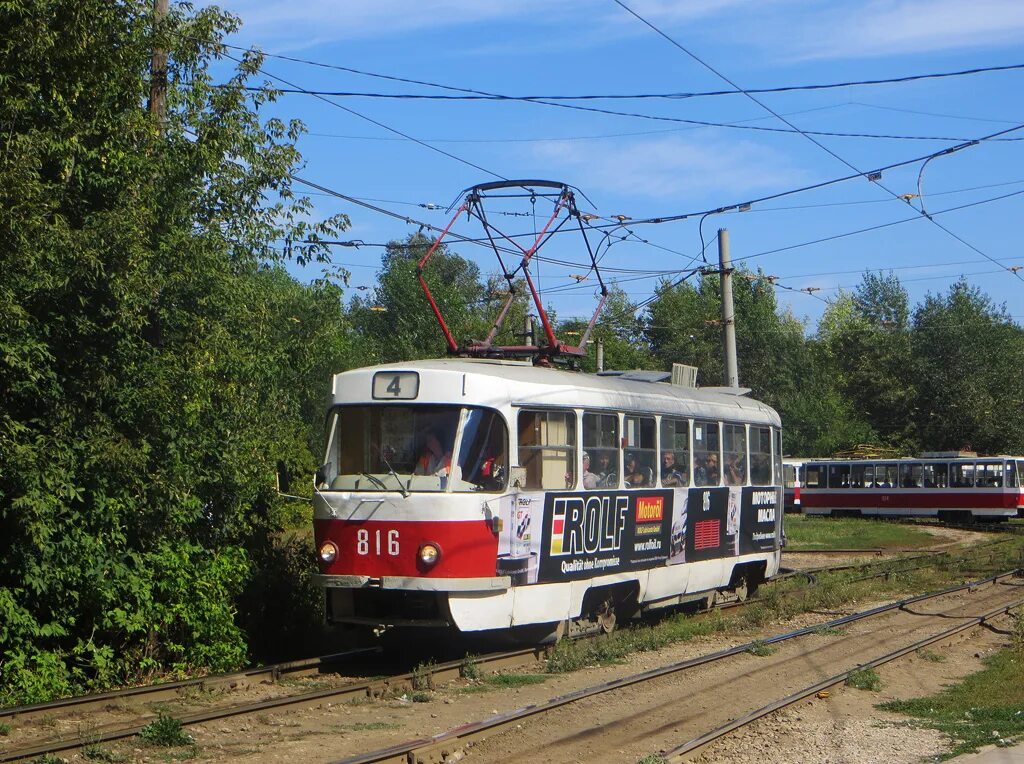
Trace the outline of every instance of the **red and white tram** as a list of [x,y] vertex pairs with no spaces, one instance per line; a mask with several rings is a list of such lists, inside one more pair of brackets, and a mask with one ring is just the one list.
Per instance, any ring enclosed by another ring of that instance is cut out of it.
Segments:
[[925,453],[919,458],[905,458],[893,460],[832,460],[810,461],[805,464],[801,497],[803,513],[813,515],[933,516],[948,521],[966,521],[974,519],[998,521],[1024,514],[1024,492],[1021,480],[1024,458],[1007,456],[981,457],[963,452]]
[[616,617],[714,596],[720,589],[744,591],[778,572],[782,539],[781,434],[777,412],[735,390],[693,388],[661,383],[639,373],[605,377],[541,367],[523,361],[447,359],[353,370],[335,375],[326,463],[317,473],[314,506],[315,536],[328,621],[377,627],[400,626],[446,627],[467,633],[526,627],[612,628]]

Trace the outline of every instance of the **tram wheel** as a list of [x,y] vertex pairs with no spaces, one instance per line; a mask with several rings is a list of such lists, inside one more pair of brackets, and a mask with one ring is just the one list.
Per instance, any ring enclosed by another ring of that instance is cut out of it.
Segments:
[[595,612],[595,619],[603,632],[607,634],[615,630],[617,620],[614,602],[610,597],[600,604]]

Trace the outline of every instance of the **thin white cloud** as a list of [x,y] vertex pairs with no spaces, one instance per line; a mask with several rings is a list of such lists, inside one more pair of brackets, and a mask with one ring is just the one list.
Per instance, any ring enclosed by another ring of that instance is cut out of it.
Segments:
[[678,200],[719,198],[727,202],[740,201],[740,197],[759,191],[793,186],[808,181],[807,173],[794,166],[782,153],[750,141],[693,141],[674,136],[652,140],[595,144],[541,143],[534,147],[535,159],[557,169],[563,177],[587,191],[593,190],[625,195]]
[[807,12],[793,19],[782,39],[785,47],[796,60],[829,59],[850,59],[935,52],[985,47],[989,48],[1024,42],[1024,3],[1019,0],[975,0],[971,3],[960,0],[871,0],[863,3],[829,4],[821,13]]
[[269,47],[294,48],[345,40],[384,38],[401,38],[418,31],[451,28],[491,22],[528,21],[540,15],[551,14],[550,4],[539,0],[352,0],[341,4],[334,0],[308,0],[302,3],[270,2],[263,0],[238,0],[227,4],[227,9],[243,18],[243,34]]

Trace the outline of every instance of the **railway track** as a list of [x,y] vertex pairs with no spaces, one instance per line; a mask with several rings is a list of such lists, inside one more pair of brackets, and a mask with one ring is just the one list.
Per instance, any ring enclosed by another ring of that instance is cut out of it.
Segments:
[[[550,760],[590,760],[597,755],[592,746],[581,746],[581,741],[607,735],[606,724],[595,720],[593,711],[600,696],[615,695],[616,699],[604,701],[604,708],[614,708],[627,716],[611,724],[628,736],[645,735],[644,725],[657,715],[637,706],[650,707],[655,702],[659,712],[679,713],[679,709],[694,709],[684,698],[656,690],[654,684],[674,679],[673,687],[684,684],[678,677],[714,664],[742,658],[759,647],[799,641],[824,630],[838,630],[872,619],[889,619],[874,631],[886,634],[890,644],[901,639],[909,640],[897,650],[867,661],[846,662],[842,672],[826,677],[825,686],[842,682],[852,669],[888,660],[965,631],[1024,604],[1023,584],[1006,584],[1018,574],[1015,570],[990,578],[910,598],[832,620],[826,624],[808,627],[678,662],[589,687],[477,721],[425,738],[420,738],[339,760],[336,764],[374,764],[378,762],[409,762],[425,764],[458,760],[472,747],[474,760],[529,761],[541,747]],[[682,757],[711,741],[693,738],[670,755]],[[722,691],[722,685],[708,686],[696,678],[688,681],[690,693]],[[923,612],[922,606],[953,598],[936,613]],[[837,661],[845,651],[840,641],[831,643],[831,652]],[[543,717],[558,714],[535,734],[531,728]],[[769,712],[776,706],[768,704],[749,713],[752,719]],[[939,623],[943,628],[920,636],[921,630]],[[813,655],[815,651],[804,647],[797,650],[799,656]],[[819,690],[803,687],[801,698]],[[977,605],[981,613],[960,613]],[[662,735],[671,722],[655,727]],[[720,735],[736,727],[716,727]],[[521,750],[519,741],[528,741],[529,751]],[[844,665],[831,658],[822,665]],[[736,676],[751,676],[751,672],[741,669]],[[968,593],[990,590],[984,597]],[[668,696],[667,702],[653,701],[658,696]],[[950,618],[958,620],[955,626],[946,627]],[[902,619],[898,624],[890,621],[896,616]],[[572,706],[587,706],[569,712]]]
[[[289,676],[296,677],[314,675],[341,668],[351,662],[373,656],[378,650],[363,649],[180,682],[159,684],[0,710],[0,720],[23,722],[109,709],[125,702],[144,703],[177,699],[184,693],[211,690],[239,689]],[[423,678],[420,672],[414,671],[390,676],[217,708],[175,716],[186,727],[216,720],[279,709],[315,708],[363,697],[377,698],[398,697],[412,693]],[[0,762],[26,760],[45,754],[68,753],[85,747],[124,740],[136,736],[157,714],[150,713],[137,716],[132,722],[89,727],[88,736],[71,734],[43,739],[37,738],[0,751]],[[849,564],[781,573],[773,582],[800,576],[808,579],[807,586],[786,591],[785,596],[798,595],[815,585],[818,575],[863,569],[867,573],[849,582],[895,575],[938,564],[950,557],[949,553],[917,555],[863,564]],[[472,659],[479,670],[492,671],[534,665],[545,655],[542,647],[524,649],[485,655]],[[465,659],[433,665],[430,669],[431,681],[442,683],[458,678],[466,668]],[[757,598],[740,602],[730,602],[692,616],[700,619],[718,611],[756,603]],[[981,551],[976,547],[967,552]]]

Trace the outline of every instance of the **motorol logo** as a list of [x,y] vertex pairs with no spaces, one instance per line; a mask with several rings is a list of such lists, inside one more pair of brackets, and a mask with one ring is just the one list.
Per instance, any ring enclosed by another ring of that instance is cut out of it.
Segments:
[[637,497],[636,502],[635,517],[637,523],[661,522],[664,515],[664,498],[659,496],[654,497]]
[[613,551],[619,550],[628,512],[628,497],[593,496],[588,498],[573,496],[555,498],[553,504],[550,550],[552,556]]

